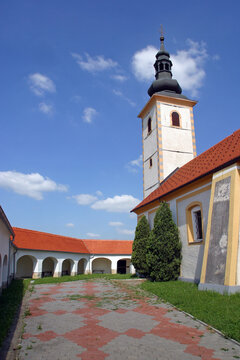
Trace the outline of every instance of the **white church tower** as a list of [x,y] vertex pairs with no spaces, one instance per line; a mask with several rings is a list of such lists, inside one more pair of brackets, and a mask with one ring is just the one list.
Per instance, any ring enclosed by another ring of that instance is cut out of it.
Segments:
[[143,184],[144,198],[161,185],[162,181],[178,168],[182,166],[196,156],[196,148],[193,113],[193,107],[197,101],[190,100],[185,96],[181,94],[182,90],[177,81],[173,79],[171,70],[172,66],[169,53],[164,49],[164,36],[160,37],[161,44],[160,49],[156,55],[156,61],[154,65],[155,71],[155,80],[150,87],[148,91],[150,98],[147,103],[138,116],[142,119],[142,134],[143,156]]

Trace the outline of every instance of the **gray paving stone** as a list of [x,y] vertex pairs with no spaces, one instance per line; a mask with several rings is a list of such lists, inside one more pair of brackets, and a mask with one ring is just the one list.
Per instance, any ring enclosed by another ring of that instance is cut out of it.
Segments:
[[199,357],[188,354],[184,352],[186,345],[184,345],[149,334],[139,339],[132,338],[125,335],[121,335],[113,340],[109,343],[101,348],[101,350],[111,355],[106,360],[120,360],[124,359],[133,360],[158,360],[162,359],[167,360],[199,360]]
[[111,312],[102,316],[99,317],[100,320],[99,325],[112,330],[120,332],[124,332],[128,330],[133,328],[136,329],[146,332],[152,330],[157,324],[158,326],[158,322],[153,320],[151,316],[134,312],[133,311],[129,311],[123,314],[115,312]]
[[51,313],[48,313],[43,315],[35,317],[28,317],[24,319],[26,324],[25,329],[25,333],[29,333],[35,335],[48,331],[52,331],[59,335],[78,328],[84,326],[83,319],[80,315],[68,313],[60,315],[56,315]]
[[20,351],[19,360],[68,360],[79,359],[78,355],[82,353],[85,349],[82,347],[67,340],[61,337],[57,337],[46,342],[43,342],[35,338],[30,338],[25,341],[23,346]]

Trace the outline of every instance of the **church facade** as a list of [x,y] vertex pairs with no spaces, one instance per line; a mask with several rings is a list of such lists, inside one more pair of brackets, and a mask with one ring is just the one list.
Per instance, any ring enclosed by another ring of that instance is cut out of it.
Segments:
[[240,129],[200,155],[196,157],[196,146],[193,109],[197,102],[185,97],[177,80],[173,79],[171,70],[172,64],[169,53],[164,49],[164,36],[160,36],[161,46],[159,51],[156,55],[155,70],[155,79],[148,91],[150,99],[138,116],[142,119],[143,169],[143,201],[132,210],[138,217],[138,221],[144,214],[149,222],[150,228],[153,228],[154,217],[161,201],[168,203],[172,212],[174,220],[179,229],[182,245],[182,262],[180,279],[198,283],[199,289],[207,289],[230,293],[240,291],[240,150]]

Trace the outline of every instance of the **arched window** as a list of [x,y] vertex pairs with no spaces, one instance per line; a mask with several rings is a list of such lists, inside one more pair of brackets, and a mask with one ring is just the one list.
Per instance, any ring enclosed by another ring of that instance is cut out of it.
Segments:
[[164,69],[163,64],[164,63],[160,63],[160,71],[162,71]]
[[152,165],[152,158],[150,158],[149,161],[149,166],[151,169]]
[[187,208],[186,213],[187,222],[188,234],[188,239],[189,243],[198,243],[203,241],[203,230],[202,213],[201,204],[199,203],[194,203],[196,204],[192,204]]
[[151,117],[149,117],[148,122],[148,134],[151,133],[152,129],[152,122]]
[[168,72],[169,68],[169,64],[166,63],[165,66],[165,70],[167,70]]
[[171,115],[172,119],[172,126],[179,127],[180,127],[180,120],[179,113],[174,111],[174,113],[173,111]]

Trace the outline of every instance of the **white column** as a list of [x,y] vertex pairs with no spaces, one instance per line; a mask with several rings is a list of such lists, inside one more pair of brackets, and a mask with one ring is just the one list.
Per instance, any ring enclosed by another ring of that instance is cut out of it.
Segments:
[[53,277],[61,277],[62,266],[63,260],[64,259],[58,259],[57,264],[56,264],[54,272]]
[[111,264],[111,272],[112,274],[116,274],[117,272],[117,264],[118,258],[112,257],[114,258],[109,259],[112,261]]
[[43,260],[41,259],[37,259],[36,263],[34,264],[33,265],[34,269],[33,267],[33,274],[32,278],[34,279],[41,278],[42,276],[42,266]]
[[73,261],[73,263],[71,269],[71,276],[73,276],[77,275],[78,263],[78,261]]

